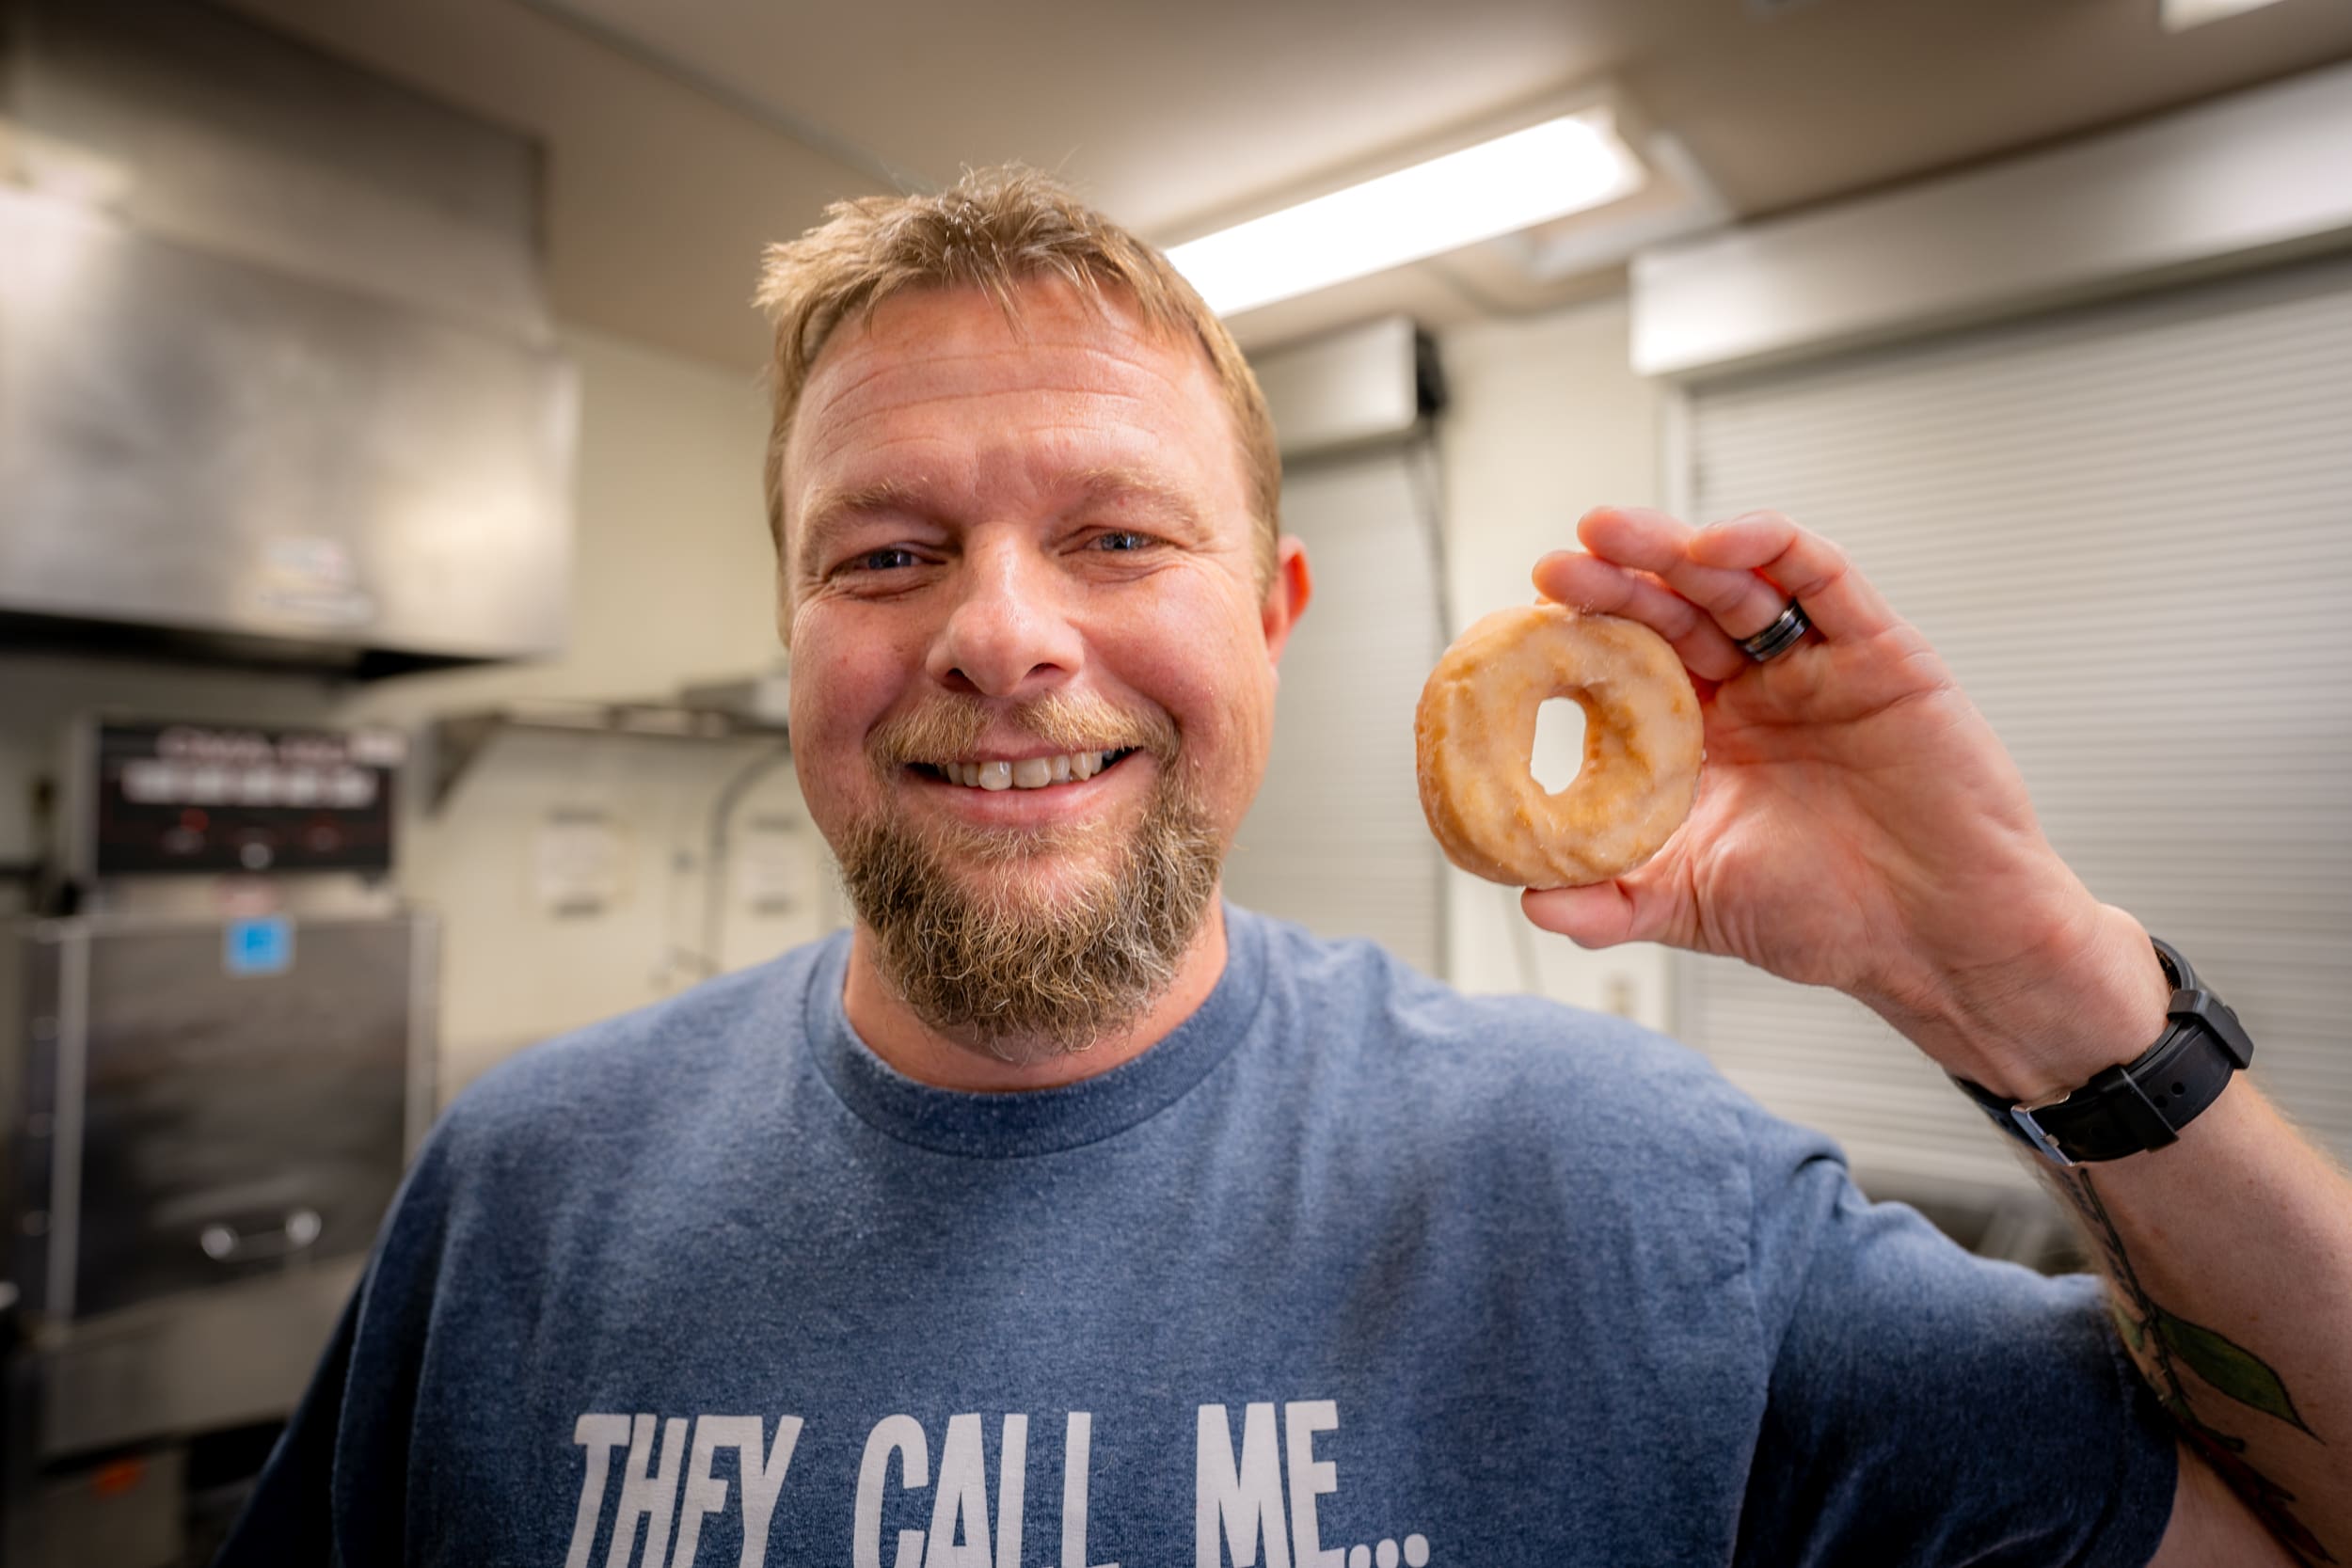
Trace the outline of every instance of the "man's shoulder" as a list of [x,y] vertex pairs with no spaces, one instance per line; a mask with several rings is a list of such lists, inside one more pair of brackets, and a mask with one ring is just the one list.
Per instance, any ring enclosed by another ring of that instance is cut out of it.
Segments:
[[548,1133],[569,1139],[644,1130],[688,1111],[715,1091],[723,1100],[730,1081],[761,1072],[755,1054],[785,1053],[800,1036],[808,974],[830,944],[819,941],[675,995],[522,1049],[491,1068],[460,1093],[444,1113],[437,1136],[501,1143]]
[[1664,1117],[1729,1122],[1751,1105],[1699,1053],[1633,1021],[1533,995],[1469,994],[1426,974],[1368,940],[1325,940],[1280,920],[1250,915],[1263,924],[1271,990],[1296,1014],[1295,1026],[1341,1082],[1365,1085],[1371,1093],[1493,1123],[1497,1117],[1556,1117],[1565,1108],[1585,1124],[1606,1116],[1630,1115],[1648,1126]]
[[1379,1192],[1436,1203],[1469,1225],[1532,1228],[1530,1236],[1575,1234],[1638,1251],[1645,1236],[1669,1236],[1728,1269],[1745,1255],[1751,1232],[1757,1164],[1788,1139],[1819,1152],[1833,1152],[1822,1139],[1778,1123],[1700,1053],[1633,1021],[1531,995],[1465,995],[1366,942],[1327,942],[1278,922],[1267,925],[1269,1001],[1294,1015],[1267,1032],[1250,1065],[1301,1141],[1323,1156],[1316,1167],[1350,1171],[1355,1203],[1372,1203]]

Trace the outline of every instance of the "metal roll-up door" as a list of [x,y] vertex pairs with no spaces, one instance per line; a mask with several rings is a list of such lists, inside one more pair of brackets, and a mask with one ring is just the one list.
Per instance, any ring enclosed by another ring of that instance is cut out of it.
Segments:
[[[2177,943],[2244,1018],[2258,1045],[2254,1076],[2291,1117],[2346,1158],[2352,1151],[2352,260],[2332,259],[1695,387],[1687,397],[1686,495],[1701,519],[1772,506],[1838,541],[1941,650],[2018,760],[2054,846],[2092,889]],[[1857,1004],[1724,961],[1683,963],[1681,1031],[1772,1108],[1836,1135],[1866,1177],[2023,1185],[2005,1146],[1925,1059]]]

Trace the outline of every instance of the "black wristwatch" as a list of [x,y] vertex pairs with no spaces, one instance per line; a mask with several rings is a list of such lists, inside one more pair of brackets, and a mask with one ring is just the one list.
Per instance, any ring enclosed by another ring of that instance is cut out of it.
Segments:
[[2107,1069],[2061,1099],[2029,1106],[2006,1100],[1974,1082],[1954,1076],[1952,1081],[1983,1109],[2001,1129],[2059,1166],[2111,1160],[2174,1143],[2180,1131],[2217,1099],[2234,1072],[2249,1066],[2253,1047],[2232,1008],[2201,986],[2185,958],[2164,941],[2151,939],[2173,990],[2168,1008],[2168,1025],[2154,1043],[2132,1062]]

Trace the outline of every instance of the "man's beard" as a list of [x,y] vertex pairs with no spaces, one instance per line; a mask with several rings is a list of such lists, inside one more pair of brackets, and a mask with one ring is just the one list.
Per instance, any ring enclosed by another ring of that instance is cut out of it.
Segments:
[[[1044,831],[937,825],[919,832],[891,809],[852,826],[835,846],[844,887],[872,942],[883,982],[932,1030],[1009,1064],[1029,1065],[1078,1052],[1133,1023],[1169,986],[1216,892],[1225,845],[1205,813],[1180,782],[1174,728],[1163,718],[1130,716],[1095,700],[1053,695],[1007,715],[1019,728],[1066,752],[1103,747],[1145,751],[1157,759],[1158,778],[1143,820],[1130,832],[1104,823]],[[943,699],[882,726],[871,747],[887,800],[904,765],[964,756],[989,722],[991,709],[968,699]],[[1019,863],[1033,856],[1053,858],[1050,887],[1023,883]],[[984,886],[970,885],[975,871],[989,873]]]

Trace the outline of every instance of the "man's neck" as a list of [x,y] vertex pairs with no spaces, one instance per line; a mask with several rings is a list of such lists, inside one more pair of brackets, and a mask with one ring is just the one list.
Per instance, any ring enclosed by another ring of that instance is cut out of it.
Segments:
[[1033,1065],[1008,1064],[971,1043],[933,1031],[891,991],[873,961],[873,938],[862,925],[855,928],[842,999],[850,1025],[873,1053],[904,1076],[938,1087],[975,1092],[1011,1092],[1056,1087],[1099,1075],[1137,1057],[1173,1031],[1206,1001],[1223,974],[1228,951],[1221,897],[1211,900],[1207,917],[1180,958],[1174,980],[1132,1024],[1075,1053],[1057,1053]]

